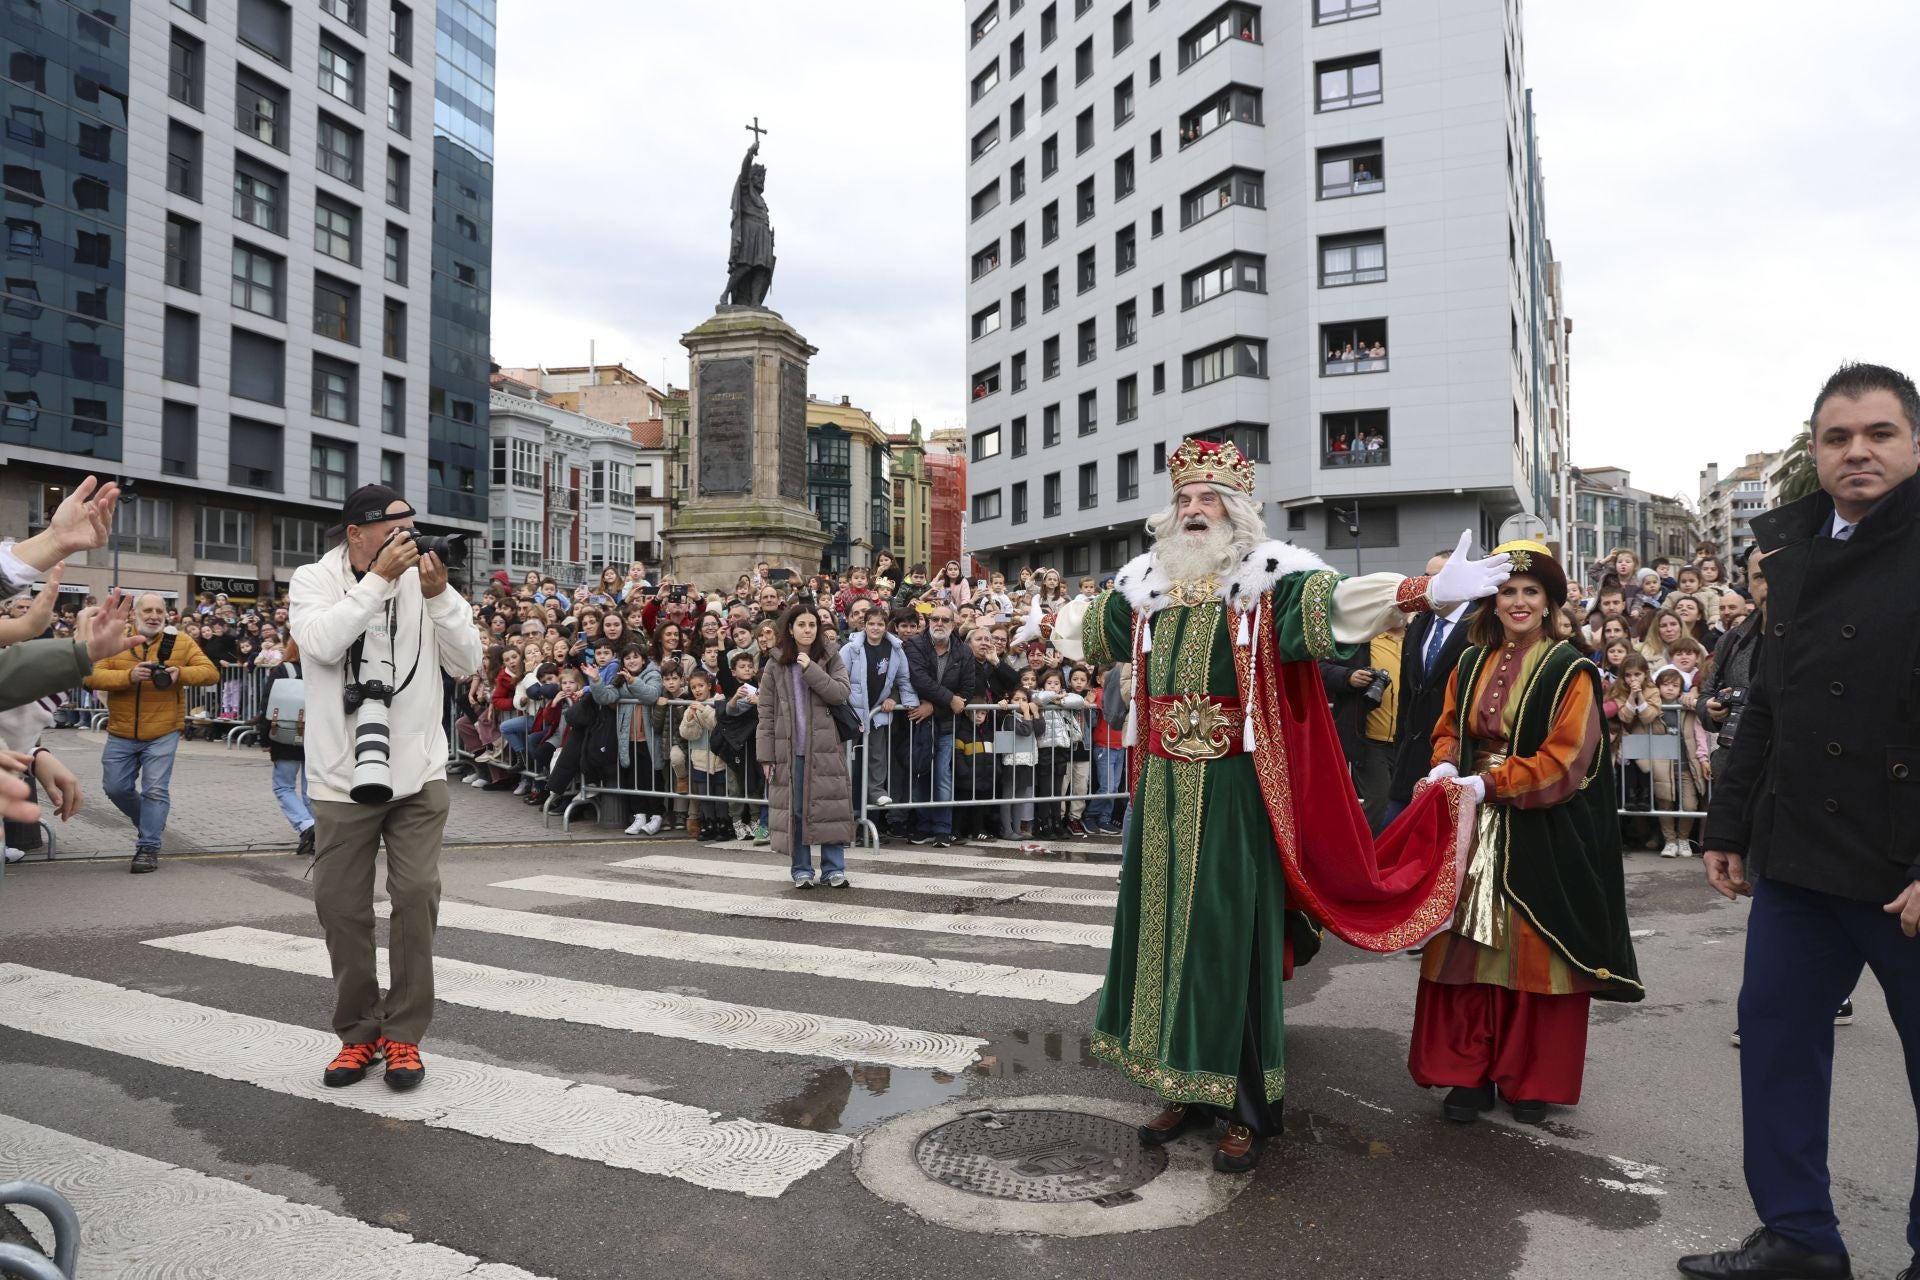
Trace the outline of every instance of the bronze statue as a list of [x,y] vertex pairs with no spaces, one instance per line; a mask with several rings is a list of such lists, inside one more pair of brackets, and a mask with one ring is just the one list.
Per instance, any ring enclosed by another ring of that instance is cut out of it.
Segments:
[[774,253],[774,234],[764,196],[765,166],[754,163],[764,131],[755,119],[749,129],[757,136],[746,154],[732,196],[732,225],[729,258],[729,277],[719,304],[761,308],[770,287],[776,259]]

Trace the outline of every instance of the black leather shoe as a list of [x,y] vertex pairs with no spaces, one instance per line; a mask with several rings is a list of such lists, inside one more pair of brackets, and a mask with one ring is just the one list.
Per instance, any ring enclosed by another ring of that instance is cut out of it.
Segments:
[[158,851],[150,848],[137,848],[130,865],[130,872],[134,874],[150,873],[157,870]]
[[1706,1280],[1850,1280],[1852,1274],[1848,1254],[1814,1254],[1763,1226],[1750,1234],[1739,1249],[1682,1257],[1677,1264],[1681,1274]]
[[1450,1090],[1443,1103],[1443,1114],[1447,1120],[1457,1123],[1469,1123],[1475,1121],[1480,1113],[1491,1110],[1497,1102],[1493,1085],[1484,1085],[1476,1088],[1456,1087]]
[[1511,1114],[1516,1122],[1529,1125],[1539,1125],[1545,1121],[1548,1104],[1536,1101],[1513,1101],[1511,1105]]
[[1896,1280],[1920,1280],[1920,1255],[1916,1255],[1914,1261],[1896,1277]]

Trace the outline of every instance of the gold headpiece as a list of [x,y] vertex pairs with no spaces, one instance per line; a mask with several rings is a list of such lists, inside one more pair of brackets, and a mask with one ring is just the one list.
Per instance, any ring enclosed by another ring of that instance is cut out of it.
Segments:
[[1168,469],[1172,486],[1177,491],[1186,484],[1198,482],[1223,485],[1249,495],[1253,494],[1255,479],[1255,464],[1231,444],[1189,438],[1168,458]]

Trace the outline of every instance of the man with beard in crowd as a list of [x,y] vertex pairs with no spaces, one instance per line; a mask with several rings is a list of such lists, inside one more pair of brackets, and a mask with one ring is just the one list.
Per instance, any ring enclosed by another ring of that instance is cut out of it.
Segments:
[[[1445,923],[1455,904],[1453,786],[1426,788],[1376,849],[1352,790],[1315,661],[1343,658],[1408,616],[1491,594],[1508,575],[1505,558],[1470,560],[1470,535],[1433,578],[1383,574],[1345,580],[1310,552],[1268,538],[1255,492],[1255,467],[1232,445],[1188,440],[1168,459],[1175,500],[1146,524],[1153,548],[1121,570],[1111,590],[1063,605],[1051,625],[1054,646],[1073,661],[1131,662],[1134,685],[1128,743],[1138,743],[1114,937],[1095,1023],[1093,1051],[1168,1103],[1139,1136],[1154,1146],[1219,1117],[1229,1122],[1213,1160],[1220,1172],[1242,1173],[1256,1166],[1264,1140],[1278,1131],[1284,1079],[1282,977],[1319,942],[1301,910],[1354,944],[1382,952],[1413,945]],[[1025,632],[1046,623],[1030,614]]]

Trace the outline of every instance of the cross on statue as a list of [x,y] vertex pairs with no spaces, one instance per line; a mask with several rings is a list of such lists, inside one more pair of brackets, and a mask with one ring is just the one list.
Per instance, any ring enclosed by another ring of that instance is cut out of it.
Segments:
[[756,146],[758,143],[761,135],[770,131],[759,126],[756,114],[751,125],[745,127],[756,134]]

